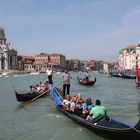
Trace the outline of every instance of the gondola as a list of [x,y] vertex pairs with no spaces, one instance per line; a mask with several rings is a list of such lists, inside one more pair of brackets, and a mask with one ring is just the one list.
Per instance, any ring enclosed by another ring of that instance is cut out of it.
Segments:
[[133,127],[126,124],[122,122],[120,122],[112,118],[111,118],[104,116],[100,116],[96,118],[91,121],[87,121],[83,118],[74,114],[72,114],[69,112],[64,110],[62,106],[62,101],[63,99],[61,95],[62,93],[60,92],[62,91],[57,88],[53,88],[51,87],[53,86],[49,85],[50,94],[54,103],[59,111],[65,114],[66,116],[82,126],[83,126],[95,133],[99,135],[100,136],[102,136],[112,140],[125,140],[123,139],[130,140],[139,140],[140,138],[140,118],[137,124]]
[[96,82],[96,77],[94,80],[86,79],[87,78],[84,79],[77,77],[77,79],[80,85],[91,86],[93,86]]
[[30,93],[30,92],[22,94],[18,93],[17,90],[14,90],[16,98],[18,102],[22,102],[31,100],[39,96],[40,98],[41,96],[39,95],[45,96],[43,95],[47,95],[48,91],[48,88],[45,89],[45,90],[39,93]]
[[132,75],[121,73],[122,77],[122,78],[127,79],[135,79],[136,77],[136,75]]
[[122,79],[122,74],[121,73],[117,73],[111,72],[108,74],[112,77],[121,77]]

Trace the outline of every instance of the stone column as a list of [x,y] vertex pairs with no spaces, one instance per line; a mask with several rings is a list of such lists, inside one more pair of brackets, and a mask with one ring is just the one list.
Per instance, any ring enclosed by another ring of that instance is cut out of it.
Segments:
[[16,57],[15,60],[16,68],[18,68],[18,64],[17,55],[14,57]]
[[0,72],[2,69],[2,55],[0,53]]
[[4,53],[5,60],[4,58],[5,63],[4,61],[5,65],[4,69],[7,70],[8,70],[8,54],[6,50]]
[[16,57],[14,53],[13,59],[13,63],[12,63],[14,70],[16,67]]

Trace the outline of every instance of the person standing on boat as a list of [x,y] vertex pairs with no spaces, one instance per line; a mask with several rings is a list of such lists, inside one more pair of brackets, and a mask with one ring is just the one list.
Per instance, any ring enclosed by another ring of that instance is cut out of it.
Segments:
[[86,82],[87,81],[89,81],[90,76],[91,78],[89,71],[87,71],[85,75]]
[[53,74],[52,68],[48,67],[48,70],[47,68],[46,72],[48,76],[48,78],[49,84],[53,84],[52,78],[52,74]]
[[[63,91],[63,95],[65,98],[65,94],[69,95],[70,93],[70,79],[72,79],[72,78],[69,72],[68,73],[68,69],[65,69],[64,73],[62,73],[61,79],[62,77]],[[67,94],[66,92],[67,89]]]

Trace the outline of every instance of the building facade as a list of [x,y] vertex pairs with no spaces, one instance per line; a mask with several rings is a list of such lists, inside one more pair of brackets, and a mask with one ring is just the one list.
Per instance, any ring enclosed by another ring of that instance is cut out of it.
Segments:
[[53,68],[57,70],[60,69],[58,70],[62,69],[61,70],[65,68],[66,66],[66,59],[65,55],[54,53],[55,54],[50,54],[49,63],[49,65],[53,67]]
[[120,71],[131,70],[135,68],[136,64],[136,55],[138,58],[138,63],[140,67],[140,45],[129,45],[127,48],[123,49],[119,52],[119,65]]
[[35,62],[35,58],[32,56],[18,55],[18,70],[27,72],[31,72],[35,71],[35,68],[33,64]]
[[10,46],[10,43],[7,43],[5,35],[4,30],[1,26],[0,28],[0,71],[2,71],[12,69],[17,69],[17,51]]
[[36,70],[40,71],[45,72],[48,66],[49,61],[50,59],[49,58],[49,54],[45,53],[42,53],[35,55],[35,60],[34,64],[33,64]]
[[42,72],[46,71],[47,67],[51,67],[55,70],[64,69],[66,64],[66,59],[64,55],[60,54],[54,54],[40,53],[41,54],[37,54],[35,57],[34,67],[39,71],[43,71]]

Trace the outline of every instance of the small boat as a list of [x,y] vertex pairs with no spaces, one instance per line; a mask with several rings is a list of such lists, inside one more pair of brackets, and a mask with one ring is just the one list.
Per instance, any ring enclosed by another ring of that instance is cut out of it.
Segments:
[[112,77],[122,77],[122,74],[121,73],[117,73],[111,72],[108,74]]
[[22,94],[18,93],[17,90],[14,90],[16,98],[18,102],[22,102],[31,100],[37,97],[40,97],[48,94],[48,88],[45,89],[45,90],[39,93],[32,93],[30,92]]
[[115,73],[111,72],[108,74],[112,77],[118,77],[126,79],[135,79],[137,77],[133,74],[127,74],[122,72],[120,73]]
[[122,78],[129,79],[135,79],[136,77],[136,75],[131,74],[127,74],[121,73],[122,77]]
[[37,75],[41,73],[39,72],[32,72],[29,74],[33,75]]
[[13,74],[11,74],[7,72],[2,72],[1,77],[8,77],[12,75]]
[[77,77],[77,79],[80,85],[91,86],[93,86],[96,82],[96,78],[93,79],[95,80],[85,79],[87,78],[84,79]]
[[[59,111],[63,113],[69,118],[73,120],[75,122],[85,127],[95,133],[99,135],[100,136],[108,138],[114,140],[125,140],[123,139],[130,140],[140,140],[140,118],[138,122],[134,127],[133,125],[133,127],[126,124],[122,122],[116,120],[112,118],[110,118],[106,116],[100,116],[96,118],[91,121],[87,121],[87,120],[77,115],[70,113],[70,112],[63,109],[62,104],[63,97],[61,96],[62,92],[61,94],[62,91],[57,88],[52,87],[52,85],[49,85],[50,94],[54,103]],[[139,106],[140,108],[140,103]]]

